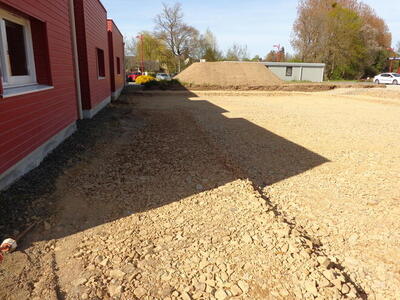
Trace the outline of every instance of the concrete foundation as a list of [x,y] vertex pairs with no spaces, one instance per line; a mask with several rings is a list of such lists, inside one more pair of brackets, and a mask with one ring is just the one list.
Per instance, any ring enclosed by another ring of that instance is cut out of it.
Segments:
[[90,119],[94,117],[94,116],[111,102],[111,96],[109,96],[101,102],[94,108],[90,110],[83,110],[83,118],[86,119]]
[[121,94],[123,90],[123,87],[118,90],[112,93],[112,100],[117,100]]
[[33,169],[39,166],[43,159],[57,147],[66,139],[72,135],[77,129],[76,122],[70,125],[55,135],[46,142],[23,159],[16,164],[0,175],[0,190],[4,190],[24,175],[31,171]]

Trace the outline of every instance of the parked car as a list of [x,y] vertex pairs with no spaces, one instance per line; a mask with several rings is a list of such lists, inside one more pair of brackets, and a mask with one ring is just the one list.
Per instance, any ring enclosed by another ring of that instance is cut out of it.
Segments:
[[169,80],[167,81],[171,80],[171,76],[169,74],[163,73],[159,73],[156,75],[156,79],[159,80]]
[[141,76],[143,74],[140,72],[135,72],[131,73],[128,73],[127,76],[127,81],[130,82],[135,82],[137,77]]
[[400,74],[396,73],[383,73],[374,77],[374,83],[379,84],[391,84],[396,85],[400,84]]

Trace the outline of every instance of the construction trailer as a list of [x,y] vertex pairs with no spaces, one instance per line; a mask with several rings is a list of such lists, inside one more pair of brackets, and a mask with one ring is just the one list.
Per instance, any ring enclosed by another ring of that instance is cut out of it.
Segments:
[[281,79],[285,81],[300,81],[319,82],[323,82],[324,76],[325,64],[321,63],[309,63],[275,62],[261,62],[267,67],[276,75]]
[[0,66],[1,70],[0,91],[0,190],[4,189],[19,178],[40,164],[45,157],[77,129],[76,121],[85,117],[91,118],[110,101],[113,92],[118,94],[123,84],[123,75],[113,79],[116,90],[112,90],[109,49],[112,45],[115,60],[113,66],[119,76],[115,61],[119,61],[123,71],[123,46],[121,37],[113,22],[113,42],[109,43],[106,10],[98,0],[0,0]]

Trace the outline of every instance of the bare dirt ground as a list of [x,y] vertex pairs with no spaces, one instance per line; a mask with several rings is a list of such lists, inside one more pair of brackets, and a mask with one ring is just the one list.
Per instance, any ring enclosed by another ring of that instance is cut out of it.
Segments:
[[[399,299],[400,273],[400,207],[400,142],[400,104],[396,89],[389,89],[390,95],[377,97],[360,91],[345,89],[332,92],[309,93],[271,92],[147,92],[128,95],[92,121],[81,124],[80,132],[55,153],[38,169],[1,195],[3,235],[12,234],[16,227],[37,219],[45,219],[22,242],[19,251],[7,256],[0,268],[0,299],[13,299],[339,299],[344,298]],[[13,206],[19,214],[12,214]]]

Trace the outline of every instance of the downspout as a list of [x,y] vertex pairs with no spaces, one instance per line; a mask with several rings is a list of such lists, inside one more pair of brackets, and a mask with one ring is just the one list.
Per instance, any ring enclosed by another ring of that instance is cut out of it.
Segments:
[[70,19],[71,27],[71,34],[73,55],[75,79],[76,86],[77,102],[78,115],[79,119],[83,119],[82,104],[82,97],[81,93],[80,76],[79,68],[78,51],[77,47],[76,26],[75,20],[74,5],[74,0],[69,0]]

